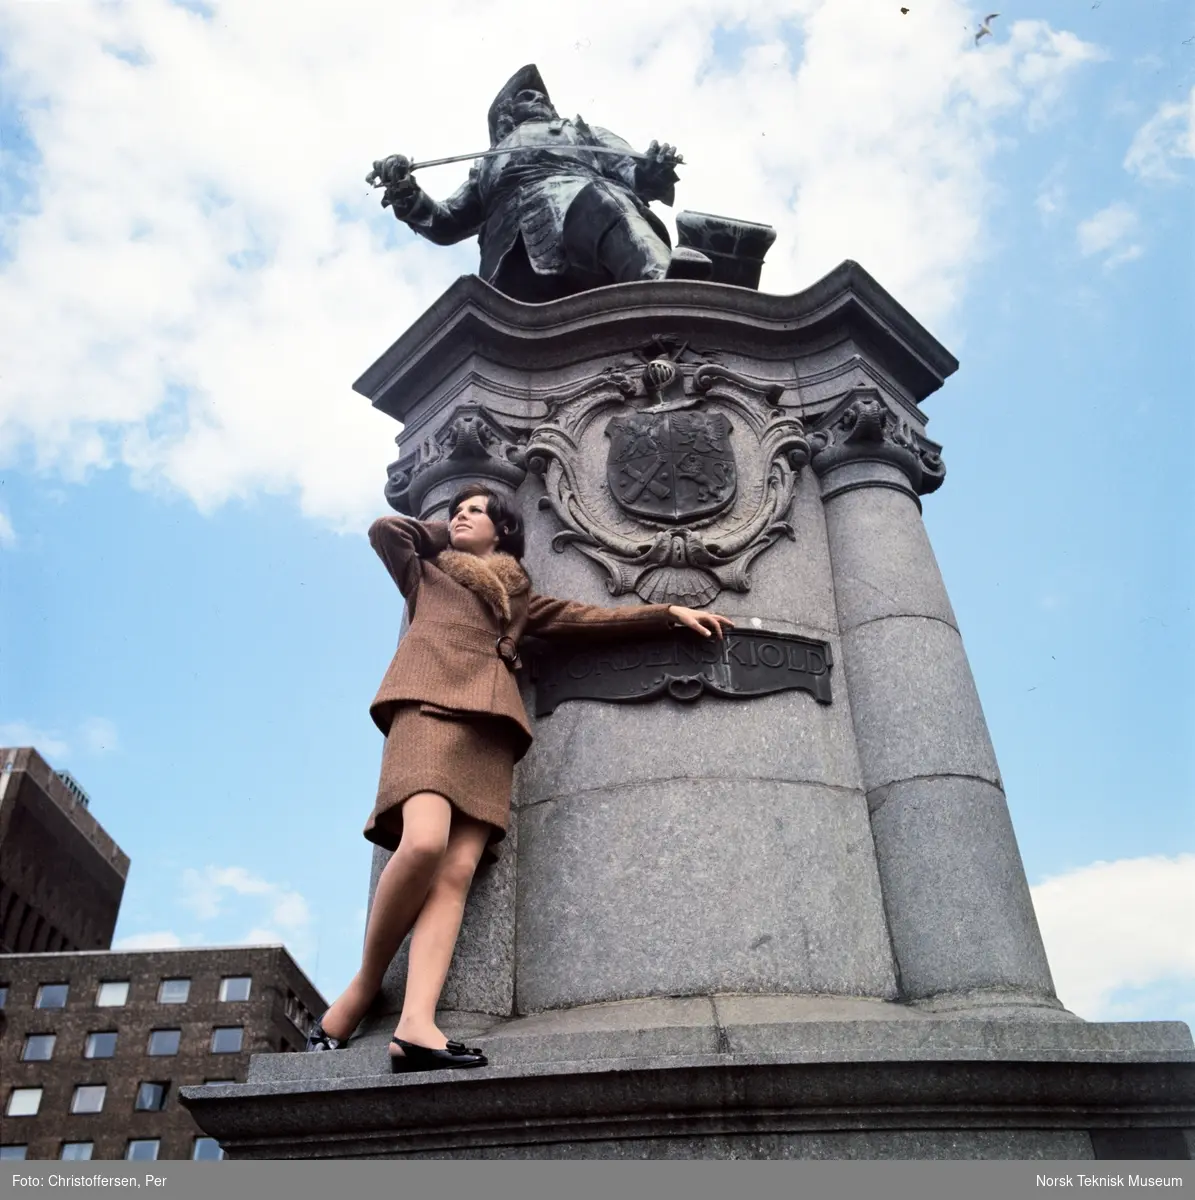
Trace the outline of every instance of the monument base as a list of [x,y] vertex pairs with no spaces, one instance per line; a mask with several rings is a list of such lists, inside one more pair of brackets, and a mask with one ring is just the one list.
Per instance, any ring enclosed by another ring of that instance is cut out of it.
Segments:
[[1195,1149],[1195,1049],[1187,1026],[1179,1022],[1085,1024],[1059,1009],[1007,1009],[1014,1017],[937,1015],[878,1000],[785,996],[717,996],[625,1001],[507,1020],[454,1014],[443,1023],[448,1036],[483,1040],[491,1065],[478,1070],[391,1075],[385,1056],[390,1027],[368,1031],[340,1053],[255,1055],[245,1084],[183,1088],[182,1099],[206,1133],[219,1139],[231,1158],[482,1158],[1189,1159]]

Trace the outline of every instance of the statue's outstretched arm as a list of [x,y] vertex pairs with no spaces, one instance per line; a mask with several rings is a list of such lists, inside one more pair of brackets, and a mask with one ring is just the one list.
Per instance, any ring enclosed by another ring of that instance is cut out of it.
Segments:
[[445,245],[453,244],[476,234],[484,222],[485,215],[479,188],[479,173],[476,167],[472,169],[466,182],[445,201],[436,201],[420,188],[410,171],[410,161],[403,156],[395,155],[375,164],[367,182],[378,182],[386,186],[381,205],[391,207],[396,217],[422,236],[436,244]]
[[483,225],[485,216],[477,182],[478,172],[473,169],[467,182],[443,202],[437,202],[419,188],[417,203],[405,214],[396,210],[395,215],[420,235],[437,244],[446,245],[455,243],[477,234]]

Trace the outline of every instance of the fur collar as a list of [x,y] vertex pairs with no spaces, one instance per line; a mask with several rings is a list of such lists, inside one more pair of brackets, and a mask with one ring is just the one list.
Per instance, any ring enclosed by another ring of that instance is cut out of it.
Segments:
[[474,592],[494,613],[501,622],[507,623],[511,617],[510,598],[530,590],[530,580],[517,560],[505,553],[496,553],[485,559],[469,553],[446,549],[434,557],[435,564],[456,582]]

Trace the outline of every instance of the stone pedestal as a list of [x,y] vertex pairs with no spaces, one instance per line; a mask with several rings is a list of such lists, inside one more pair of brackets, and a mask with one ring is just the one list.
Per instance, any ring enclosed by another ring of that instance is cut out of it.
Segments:
[[[856,264],[846,263],[807,291],[786,298],[715,283],[668,281],[607,287],[541,306],[513,302],[471,276],[459,280],[355,385],[404,427],[385,493],[399,511],[439,518],[459,484],[480,479],[510,495],[528,524],[528,566],[537,591],[608,605],[653,601],[707,605],[783,650],[795,640],[821,647],[822,695],[772,672],[769,694],[735,694],[728,670],[697,664],[642,704],[571,698],[533,721],[536,742],[517,770],[512,827],[501,862],[478,877],[443,998],[442,1028],[483,1042],[493,1065],[476,1072],[392,1078],[379,1074],[403,992],[403,955],[351,1049],[327,1055],[257,1057],[248,1084],[187,1090],[183,1099],[233,1156],[295,1155],[1100,1157],[1140,1142],[1176,1155],[1192,1119],[1195,1054],[1185,1025],[1084,1025],[1056,1001],[989,737],[952,610],[920,517],[920,498],[940,486],[945,470],[920,406],[958,364]],[[632,660],[615,652],[568,665],[590,687]]]
[[364,1041],[334,1055],[255,1055],[247,1084],[186,1089],[184,1097],[204,1131],[220,1139],[232,1157],[623,1158],[1188,1159],[1195,1120],[1195,1071],[1189,1030],[1181,1023],[1116,1024],[942,1018],[886,1002],[822,998],[721,996],[626,1002],[563,1010],[508,1022],[447,1020],[449,1033],[483,1038],[492,1065],[476,1071],[399,1076],[377,1073],[384,1046]]

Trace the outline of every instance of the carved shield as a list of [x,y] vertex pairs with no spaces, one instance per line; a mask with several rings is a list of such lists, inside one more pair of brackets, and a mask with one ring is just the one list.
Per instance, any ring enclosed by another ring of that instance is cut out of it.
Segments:
[[604,431],[611,441],[606,474],[612,494],[623,509],[638,516],[679,523],[717,514],[733,500],[737,484],[736,468],[730,440],[731,424],[726,415],[689,410],[656,413],[636,412],[613,418]]

